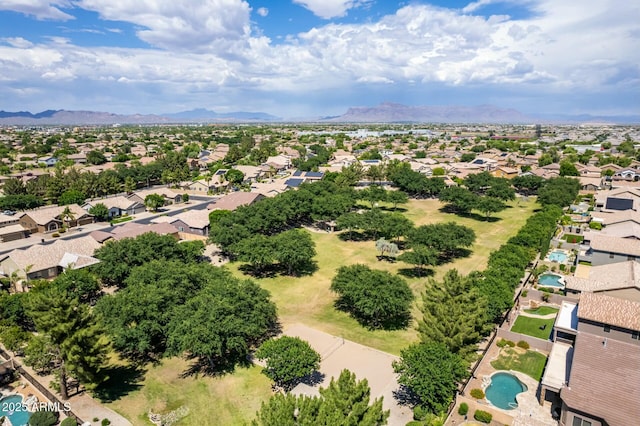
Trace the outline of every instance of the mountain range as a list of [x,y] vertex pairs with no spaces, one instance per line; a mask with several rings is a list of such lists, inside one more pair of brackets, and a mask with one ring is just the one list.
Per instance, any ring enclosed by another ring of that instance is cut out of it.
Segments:
[[[351,107],[343,114],[338,116],[297,119],[289,119],[285,121],[339,123],[480,123],[505,124],[531,124],[538,123],[561,124],[596,123],[615,124],[640,124],[640,115],[618,116],[598,116],[585,114],[581,115],[525,114],[514,109],[506,109],[491,105],[467,106],[410,106],[394,103],[386,102],[372,107]],[[235,112],[221,113],[201,108],[173,113],[140,115],[142,114],[124,115],[106,112],[86,111],[48,110],[33,114],[27,111],[13,112],[0,111],[0,125],[89,125],[201,123],[280,122],[286,120],[264,112]]]

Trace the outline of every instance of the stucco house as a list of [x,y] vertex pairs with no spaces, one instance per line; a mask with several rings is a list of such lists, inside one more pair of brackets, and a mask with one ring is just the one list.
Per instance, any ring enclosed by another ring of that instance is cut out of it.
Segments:
[[[86,225],[94,222],[95,218],[77,204],[72,204],[67,206],[49,206],[25,212],[19,217],[19,223],[31,233],[41,233],[54,232],[60,229],[64,226],[71,227]],[[68,207],[72,214],[73,218],[67,218],[63,217],[63,212]]]

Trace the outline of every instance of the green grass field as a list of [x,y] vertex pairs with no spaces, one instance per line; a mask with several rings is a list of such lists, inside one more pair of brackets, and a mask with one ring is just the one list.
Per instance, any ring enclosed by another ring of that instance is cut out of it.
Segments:
[[170,358],[162,361],[160,365],[150,367],[146,373],[138,388],[113,403],[105,405],[127,418],[135,425],[152,425],[147,416],[149,408],[155,413],[166,413],[182,406],[189,407],[189,414],[177,424],[183,426],[237,425],[249,424],[259,409],[262,401],[266,401],[272,394],[270,380],[261,373],[261,367],[237,368],[235,372],[221,377],[209,377],[203,376],[182,378],[181,374],[188,368],[189,362],[179,358]]
[[[300,323],[398,356],[399,351],[418,339],[414,321],[407,330],[391,331],[373,331],[365,329],[347,314],[336,310],[333,306],[335,296],[329,289],[331,280],[340,266],[361,263],[394,273],[411,266],[400,262],[392,263],[377,260],[374,241],[359,242],[341,241],[337,235],[324,232],[312,232],[312,238],[316,244],[318,269],[313,275],[300,278],[280,276],[255,280],[264,288],[270,291],[283,327],[291,324]],[[261,404],[271,393],[269,380],[260,373],[260,368],[242,369],[221,378],[181,378],[180,375],[189,365],[183,360],[172,358],[157,366],[150,366],[139,389],[108,405],[138,425],[145,425],[147,409],[162,411],[173,410],[184,403],[191,408],[190,415],[178,424],[186,426],[225,424],[243,424],[252,419]],[[451,268],[456,268],[463,273],[485,268],[490,252],[496,249],[520,229],[537,205],[534,201],[515,205],[497,215],[500,220],[494,221],[477,220],[440,212],[441,203],[436,200],[412,200],[406,207],[405,215],[417,225],[449,221],[453,221],[476,230],[477,238],[470,256],[439,267],[434,272],[436,277],[440,277]],[[421,293],[428,282],[428,278],[407,278],[418,302]],[[239,269],[241,263],[234,263],[227,266],[236,276],[246,277]],[[414,318],[419,317],[417,303],[414,307]]]
[[518,316],[511,329],[512,332],[524,334],[546,340],[548,340],[552,330],[555,318],[546,319],[521,316]]
[[538,381],[540,381],[543,373],[547,358],[542,354],[534,351],[517,348],[504,348],[497,359],[491,362],[491,366],[499,370],[512,370],[521,372],[528,375]]

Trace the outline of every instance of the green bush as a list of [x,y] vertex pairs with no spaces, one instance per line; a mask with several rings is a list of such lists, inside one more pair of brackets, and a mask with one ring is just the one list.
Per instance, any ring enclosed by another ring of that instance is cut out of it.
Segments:
[[470,391],[470,395],[475,399],[482,399],[486,396],[485,395],[482,389],[476,388],[475,388]]
[[58,413],[50,411],[37,411],[30,416],[29,421],[29,426],[52,426],[58,424]]
[[500,348],[502,348],[506,346],[507,345],[507,341],[505,339],[501,339],[496,345]]
[[515,347],[516,343],[515,345],[515,342],[508,340],[507,339],[506,345],[510,347]]
[[109,419],[106,418],[101,421],[101,426],[109,426],[111,423]]
[[60,237],[60,234],[56,232],[57,233],[53,233],[52,236],[54,238]]
[[601,230],[602,228],[602,224],[599,222],[593,222],[593,221],[589,223],[589,228],[595,230]]
[[70,417],[69,417],[65,419],[60,423],[60,426],[77,426],[77,424],[76,420]]
[[573,264],[570,269],[570,272],[573,273],[575,272],[576,268],[575,264],[574,266]]
[[528,290],[523,290],[521,294],[522,297],[525,298],[526,298],[528,294]]
[[565,271],[566,267],[566,265],[564,264],[560,264],[559,267],[560,271]]
[[462,403],[461,403],[458,410],[458,414],[462,416],[463,416],[467,415],[469,408],[468,404],[464,402]]
[[529,343],[523,340],[519,341],[518,340],[517,346],[520,348],[528,350],[530,347]]
[[491,423],[492,419],[492,414],[482,410],[476,410],[474,414],[474,419],[478,421],[486,424]]
[[425,420],[429,413],[426,409],[419,405],[417,405],[413,410],[413,419],[417,421],[421,421]]

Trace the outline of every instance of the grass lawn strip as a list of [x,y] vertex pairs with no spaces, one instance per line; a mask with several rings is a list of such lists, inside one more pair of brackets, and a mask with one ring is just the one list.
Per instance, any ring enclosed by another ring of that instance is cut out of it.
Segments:
[[535,309],[525,309],[524,312],[535,315],[543,316],[555,313],[557,313],[560,309],[546,306],[541,306]]
[[499,357],[495,360],[491,362],[492,367],[499,370],[512,370],[521,372],[533,378],[537,381],[541,380],[547,357],[539,352],[517,348],[503,348],[500,353]]
[[545,319],[521,316],[518,316],[514,324],[511,329],[512,332],[520,333],[539,338],[544,340],[548,340],[552,330],[555,318]]

